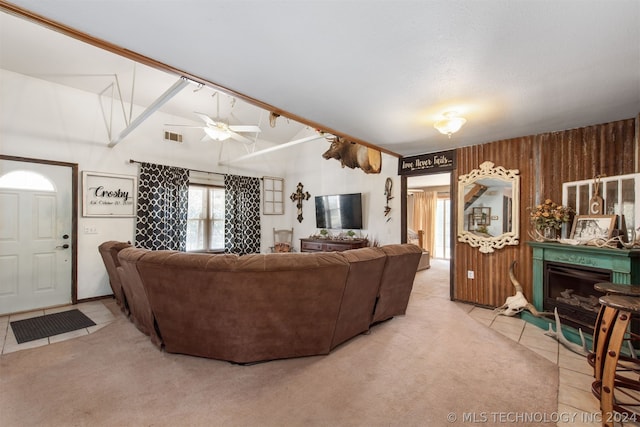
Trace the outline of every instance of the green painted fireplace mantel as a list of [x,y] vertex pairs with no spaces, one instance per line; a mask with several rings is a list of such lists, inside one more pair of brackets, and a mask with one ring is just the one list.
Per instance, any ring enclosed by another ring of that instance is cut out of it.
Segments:
[[[533,297],[532,303],[538,311],[543,311],[544,287],[544,265],[545,261],[602,269],[612,271],[612,283],[625,284],[640,284],[640,249],[616,249],[582,245],[571,245],[558,243],[534,242],[526,242],[533,248],[533,269],[532,273]],[[521,318],[546,330],[553,321],[549,319],[536,317],[523,311]],[[580,339],[578,331],[568,326],[562,325],[567,340],[580,344]],[[586,335],[587,342],[591,345],[591,337]]]
[[594,246],[578,245],[572,245],[557,243],[527,242],[533,249],[533,299],[532,304],[539,310],[543,310],[543,288],[544,262],[549,261],[566,264],[583,266],[612,271],[612,282],[622,284],[640,284],[640,250],[634,249],[622,249],[600,248]]

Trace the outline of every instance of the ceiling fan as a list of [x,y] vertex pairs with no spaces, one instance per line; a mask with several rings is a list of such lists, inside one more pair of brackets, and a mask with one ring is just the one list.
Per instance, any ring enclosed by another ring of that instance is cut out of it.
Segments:
[[253,141],[240,133],[260,133],[261,131],[260,127],[256,125],[230,125],[225,122],[218,120],[214,120],[205,114],[196,112],[194,113],[203,120],[206,126],[198,126],[206,132],[203,140],[210,139],[221,141],[231,138],[243,142],[253,143]]
[[[210,140],[223,141],[230,138],[245,143],[251,143],[255,142],[240,133],[260,133],[261,131],[260,127],[256,125],[231,125],[226,122],[219,119],[215,120],[204,113],[194,112],[205,124],[202,126],[178,125],[172,124],[168,124],[165,126],[174,126],[194,128],[200,128],[204,130],[205,134],[202,140]],[[218,117],[219,117],[219,96],[217,96],[217,92],[213,92],[215,97],[216,95]]]

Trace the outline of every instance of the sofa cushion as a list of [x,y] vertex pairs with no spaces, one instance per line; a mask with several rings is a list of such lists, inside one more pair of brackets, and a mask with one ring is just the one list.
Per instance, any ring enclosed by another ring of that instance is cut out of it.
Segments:
[[372,322],[373,312],[380,285],[381,276],[386,262],[386,257],[384,253],[374,248],[362,248],[339,252],[349,263],[349,270],[331,348],[333,348],[353,337],[368,330]]
[[123,294],[121,280],[117,272],[117,267],[119,266],[119,262],[117,256],[122,249],[131,247],[132,246],[129,242],[107,241],[98,246],[98,250],[102,258],[108,275],[109,283],[117,303],[123,312],[127,315],[129,314],[128,302]]
[[386,260],[384,269],[381,279],[379,294],[373,318],[374,323],[389,319],[394,316],[405,314],[419,262],[422,255],[422,251],[418,246],[411,244],[392,244],[377,248],[386,255]]
[[137,264],[140,259],[152,252],[146,249],[130,247],[122,250],[118,255],[119,262],[118,273],[121,280],[123,291],[129,303],[130,313],[130,319],[139,330],[150,337],[151,341],[157,346],[161,348],[163,344],[161,332],[156,326],[155,318],[150,305],[147,295],[137,268]]

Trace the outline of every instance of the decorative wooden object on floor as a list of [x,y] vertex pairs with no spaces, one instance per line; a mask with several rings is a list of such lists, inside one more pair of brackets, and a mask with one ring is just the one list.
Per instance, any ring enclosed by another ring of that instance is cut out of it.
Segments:
[[592,392],[600,401],[600,406],[602,413],[602,426],[611,427],[620,423],[615,421],[637,421],[640,417],[640,382],[637,375],[640,365],[640,360],[621,355],[623,344],[629,340],[636,341],[640,338],[628,331],[631,316],[640,314],[640,298],[632,296],[614,294],[610,294],[600,298],[602,309],[597,322],[597,332],[594,337],[594,374],[595,380],[592,385]]
[[[594,369],[594,377],[596,381],[601,381],[602,377],[602,368],[601,364],[597,367],[595,361],[598,350],[597,345],[599,341],[599,336],[602,325],[606,305],[601,305],[594,328],[594,331],[592,339],[593,345],[592,352],[588,355],[587,359],[589,363]],[[640,285],[623,284],[607,282],[594,284],[594,289],[604,293],[607,295],[622,295],[627,296],[640,297]]]

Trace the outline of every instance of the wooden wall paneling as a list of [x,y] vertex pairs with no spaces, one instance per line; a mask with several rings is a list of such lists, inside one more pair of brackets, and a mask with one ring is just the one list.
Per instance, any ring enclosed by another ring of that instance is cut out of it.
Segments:
[[[582,128],[498,141],[476,146],[457,148],[457,168],[453,173],[456,184],[459,176],[468,173],[487,160],[509,169],[519,169],[521,178],[520,205],[520,245],[508,246],[491,254],[484,254],[466,244],[456,242],[454,251],[455,255],[453,294],[455,300],[491,307],[502,305],[505,299],[515,293],[508,274],[511,262],[517,259],[516,277],[523,287],[526,298],[532,301],[532,251],[526,242],[530,240],[529,208],[549,198],[561,204],[563,182],[593,178],[597,174],[611,176],[635,172],[637,149],[637,119],[625,120]],[[467,270],[474,271],[475,279],[467,279]],[[458,197],[457,185],[452,190],[452,197]]]
[[634,121],[635,126],[634,127],[635,132],[634,133],[635,135],[633,143],[634,155],[634,172],[636,173],[640,171],[640,115],[640,111]]
[[[505,298],[514,293],[514,289],[509,279],[508,270],[513,260],[519,260],[518,270],[527,271],[522,267],[528,264],[523,258],[521,246],[509,246],[490,254],[481,254],[477,248],[472,248],[465,244],[456,244],[456,276],[458,277],[455,295],[456,299],[484,306],[494,306],[502,304]],[[508,169],[520,169],[521,180],[528,179],[531,162],[531,144],[525,139],[511,140],[499,141],[479,146],[461,148],[458,154],[458,176],[469,173],[472,169],[476,169],[483,161],[491,161],[497,166],[503,166]],[[474,270],[475,279],[467,279],[467,270]],[[525,210],[520,209],[520,223],[528,214]],[[527,278],[518,278],[524,286]],[[528,196],[526,191],[520,195],[527,200]],[[526,233],[524,227],[521,232],[521,240]]]
[[555,201],[560,201],[562,194],[561,184],[564,182],[594,178],[598,174],[609,176],[624,174],[634,172],[634,161],[633,154],[635,150],[633,138],[635,127],[632,119],[589,127],[539,135],[537,139],[540,145],[537,149],[541,152],[541,162],[540,167],[542,183],[541,189],[543,197],[551,198]]

